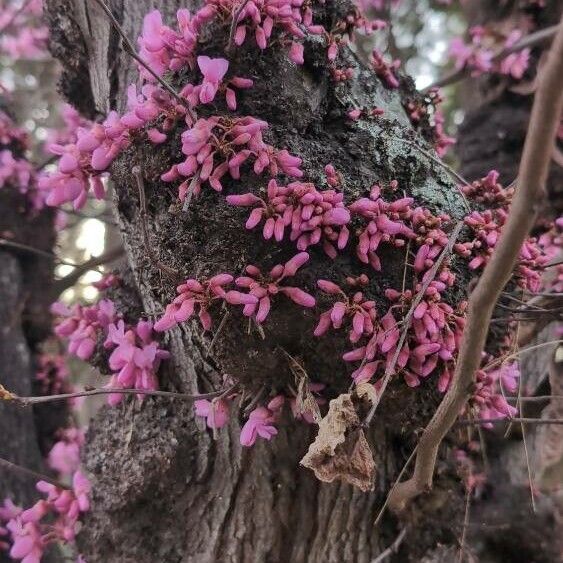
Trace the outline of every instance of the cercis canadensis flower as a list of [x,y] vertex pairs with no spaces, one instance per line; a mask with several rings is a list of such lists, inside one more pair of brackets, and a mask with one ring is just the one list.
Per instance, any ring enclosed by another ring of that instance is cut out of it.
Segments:
[[[133,327],[127,327],[122,319],[108,327],[108,336],[103,346],[113,350],[109,358],[109,366],[113,373],[107,386],[111,388],[132,388],[146,390],[158,390],[158,382],[156,374],[159,368],[161,360],[169,358],[169,352],[161,348],[158,342],[153,339],[153,326],[151,322],[141,320]],[[108,403],[112,406],[119,403],[124,398],[123,394],[116,393],[108,395]],[[137,397],[142,400],[143,395]]]
[[372,52],[371,64],[376,74],[387,87],[394,89],[399,88],[399,81],[397,77],[396,72],[400,65],[400,60],[395,60],[390,63],[386,61],[382,53],[375,49]]
[[[72,489],[62,489],[44,481],[37,482],[36,487],[38,491],[46,495],[46,499],[39,500],[32,506],[25,510],[15,505],[8,499],[4,501],[4,505],[0,509],[0,535],[8,536],[11,543],[9,554],[12,559],[20,560],[24,563],[39,563],[45,550],[52,542],[60,542],[64,544],[73,541],[80,528],[80,517],[89,510],[91,486],[88,480],[78,469],[72,476]],[[0,541],[0,547],[8,547],[7,545]]]
[[[362,291],[356,291],[351,298],[339,285],[327,280],[318,280],[317,284],[320,290],[329,295],[339,298],[328,311],[322,313],[314,332],[317,337],[325,334],[331,326],[335,329],[341,328],[346,320],[352,321],[349,336],[350,342],[356,343],[364,336],[371,336],[374,331],[374,324],[377,316],[376,303],[372,300],[365,300]],[[367,276],[363,275],[359,279],[360,285],[366,285],[369,281]]]
[[301,177],[303,174],[300,168],[302,162],[300,158],[290,155],[287,150],[278,150],[264,142],[262,133],[268,126],[267,122],[251,117],[238,117],[234,118],[214,116],[207,119],[199,119],[193,126],[182,134],[182,151],[186,158],[184,162],[175,165],[161,177],[165,181],[173,181],[182,177],[188,177],[180,186],[180,199],[184,199],[191,184],[194,196],[200,192],[202,183],[207,182],[215,191],[222,191],[221,179],[228,173],[234,179],[240,179],[240,167],[248,160],[253,161],[253,172],[260,175],[266,168],[273,177],[281,171],[290,176]]
[[294,276],[298,270],[302,266],[309,260],[309,256],[305,251],[293,257],[284,265],[279,264],[273,267],[268,274],[263,274],[258,267],[251,265],[246,267],[246,275],[236,279],[235,284],[241,289],[247,290],[247,292],[232,290],[226,293],[225,300],[232,305],[244,305],[243,314],[248,317],[253,316],[258,324],[264,322],[269,313],[271,305],[271,299],[278,294],[283,294],[297,304],[308,309],[315,306],[315,298],[298,287],[279,285],[283,280]]
[[380,271],[382,266],[380,259],[376,252],[381,242],[386,242],[398,247],[404,246],[407,240],[415,237],[415,233],[407,224],[412,214],[411,206],[414,198],[403,198],[391,203],[386,202],[381,196],[381,187],[375,184],[371,189],[369,198],[362,198],[348,206],[352,214],[361,216],[369,220],[366,226],[359,232],[359,240],[356,253],[362,263],[370,264],[375,270]]
[[256,408],[249,414],[249,418],[242,428],[240,436],[240,444],[248,447],[254,445],[258,437],[268,440],[271,440],[273,436],[277,435],[278,431],[274,424],[283,406],[285,399],[282,395],[278,395],[271,400],[266,407],[262,406]]
[[229,417],[229,407],[227,401],[223,399],[221,399],[210,401],[205,399],[194,401],[195,415],[205,418],[207,426],[212,429],[219,429],[223,427],[227,424]]
[[94,351],[98,338],[117,317],[113,302],[109,300],[100,300],[97,304],[85,307],[77,304],[70,308],[60,302],[54,303],[51,308],[52,312],[63,319],[56,326],[54,330],[57,336],[69,339],[68,352],[84,360],[89,359]]
[[318,191],[312,183],[293,182],[285,186],[279,186],[273,178],[267,187],[267,201],[251,193],[227,196],[227,202],[233,205],[245,207],[254,207],[246,223],[246,229],[252,229],[263,221],[263,235],[266,240],[273,238],[279,242],[283,240],[286,233],[286,228],[290,230],[289,240],[296,241],[298,250],[304,250],[321,242],[325,251],[332,259],[338,254],[336,248],[343,249],[348,242],[349,232],[346,226],[350,219],[350,213],[343,203],[343,194],[333,190]]
[[241,89],[247,89],[252,87],[253,83],[251,79],[237,76],[224,80],[224,78],[228,70],[229,63],[226,59],[220,58],[212,58],[205,56],[197,56],[197,62],[198,66],[203,76],[202,84],[195,86],[188,84],[181,90],[180,94],[186,98],[191,107],[196,107],[199,103],[208,104],[214,101],[215,97],[218,92],[224,92],[227,105],[230,110],[235,111],[237,107],[236,93],[234,88]]
[[[179,323],[185,322],[191,318],[198,308],[198,315],[202,328],[207,331],[212,328],[212,319],[208,309],[218,300],[225,299],[226,293],[224,286],[231,284],[233,280],[233,275],[222,273],[205,280],[199,281],[192,278],[188,279],[182,284],[177,287],[178,296],[167,306],[164,315],[154,324],[154,330],[160,332],[168,330]],[[256,298],[248,297],[248,302],[257,303]]]
[[[215,10],[205,5],[193,15],[186,9],[180,9],[177,13],[177,31],[163,24],[161,13],[157,9],[150,12],[144,17],[142,33],[138,40],[138,44],[140,48],[139,54],[155,74],[161,76],[167,71],[178,71],[187,66],[193,69],[195,61],[195,51],[199,34],[203,24],[213,19]],[[151,82],[156,79],[144,68],[140,66],[139,71],[142,78]]]

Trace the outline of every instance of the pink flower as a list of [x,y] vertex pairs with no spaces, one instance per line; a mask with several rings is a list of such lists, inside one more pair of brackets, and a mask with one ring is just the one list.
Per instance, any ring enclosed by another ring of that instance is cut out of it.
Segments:
[[220,58],[212,59],[206,56],[199,56],[197,59],[197,63],[202,73],[204,78],[199,95],[200,101],[205,104],[212,102],[215,97],[221,81],[228,70],[229,63],[226,59]]
[[285,295],[299,305],[308,308],[315,306],[315,300],[313,296],[296,287],[279,285],[287,277],[292,277],[296,274],[298,269],[308,261],[309,257],[308,253],[302,252],[293,257],[284,265],[279,264],[273,267],[268,275],[262,274],[260,269],[252,265],[246,267],[246,276],[241,276],[235,280],[235,284],[242,289],[247,289],[247,294],[240,291],[227,292],[226,301],[232,304],[244,305],[243,312],[245,316],[253,316],[258,324],[264,322],[269,313],[271,305],[271,299],[280,293]]
[[210,401],[204,399],[195,401],[194,406],[196,415],[205,418],[208,427],[214,429],[219,429],[227,424],[229,417],[229,410],[228,403],[222,399],[215,401]]
[[258,436],[267,440],[271,440],[273,436],[277,435],[278,431],[273,425],[274,419],[273,412],[265,407],[258,407],[251,412],[247,421],[242,428],[240,436],[240,444],[247,447],[253,446]]

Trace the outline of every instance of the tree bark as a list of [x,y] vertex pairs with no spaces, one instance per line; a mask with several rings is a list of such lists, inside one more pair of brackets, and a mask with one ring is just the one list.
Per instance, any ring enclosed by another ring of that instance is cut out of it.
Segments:
[[[438,560],[438,544],[456,545],[463,523],[463,490],[447,463],[439,468],[435,490],[412,508],[401,524],[386,516],[377,528],[372,525],[389,489],[416,443],[416,432],[425,426],[441,398],[432,381],[413,391],[398,383],[390,386],[368,436],[379,471],[374,492],[363,493],[343,483],[320,483],[298,463],[314,436],[314,430],[285,420],[275,440],[246,449],[239,445],[240,422],[235,415],[216,440],[195,421],[192,405],[161,399],[125,402],[117,409],[104,408],[90,426],[84,462],[93,479],[93,504],[78,540],[81,553],[91,562],[310,562],[370,561],[393,542],[404,525],[410,526],[395,560],[400,561]],[[320,186],[324,165],[331,163],[344,175],[346,199],[358,198],[374,183],[397,179],[402,190],[433,210],[463,216],[464,206],[445,170],[404,141],[426,144],[413,128],[401,104],[401,96],[415,95],[411,80],[402,78],[400,91],[388,90],[347,51],[343,61],[357,70],[355,79],[335,87],[327,69],[325,47],[314,39],[306,43],[305,67],[295,67],[274,47],[261,53],[252,45],[237,49],[230,62],[235,75],[254,77],[256,85],[239,99],[239,115],[252,115],[270,122],[268,142],[303,157],[306,177]],[[246,264],[281,264],[296,252],[288,244],[273,250],[255,233],[243,231],[244,210],[222,205],[222,195],[205,192],[182,213],[175,194],[158,177],[180,155],[177,137],[161,148],[136,143],[113,164],[114,207],[140,302],[128,297],[121,302],[132,312],[158,316],[174,293],[174,285],[149,261],[143,241],[137,188],[130,169],[142,165],[148,205],[151,246],[161,261],[187,275],[238,272]],[[192,323],[167,332],[166,344],[172,355],[159,375],[162,387],[189,393],[206,392],[205,381],[220,389],[224,373],[232,374],[251,392],[280,389],[293,379],[278,345],[301,359],[312,378],[324,382],[332,396],[347,389],[350,377],[334,368],[343,346],[334,340],[312,343],[313,318],[290,306],[284,311],[272,310],[272,321],[265,326],[265,339],[247,329],[240,316],[232,315],[210,354],[206,353],[210,340]],[[125,88],[138,77],[134,64],[119,48],[117,37],[99,6],[94,1],[47,0],[47,16],[56,28],[52,48],[65,67],[65,94],[91,116],[124,107]],[[313,249],[312,272],[297,279],[310,289],[317,278],[361,273],[346,255],[332,262]],[[133,43],[153,2],[113,2],[110,6]],[[405,253],[391,252],[385,257],[392,266],[374,278],[373,298],[380,299],[385,288],[400,285]],[[385,108],[384,119],[352,126],[344,113],[354,105]],[[224,56],[225,29],[218,29],[204,47],[210,56]],[[232,194],[252,191],[265,181],[245,173],[241,182],[228,184]],[[170,23],[180,2],[164,0],[156,5]],[[343,4],[328,1],[320,16],[329,20],[343,9]],[[455,298],[464,296],[469,274],[461,272]],[[76,69],[89,69],[89,82]],[[74,42],[88,49],[73,49]]]

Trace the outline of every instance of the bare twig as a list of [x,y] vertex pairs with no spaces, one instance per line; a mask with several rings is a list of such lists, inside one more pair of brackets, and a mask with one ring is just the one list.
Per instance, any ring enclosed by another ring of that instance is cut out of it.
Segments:
[[4,247],[8,248],[12,248],[23,251],[28,253],[37,255],[61,264],[76,267],[80,266],[77,263],[59,258],[57,255],[51,252],[40,249],[20,242],[8,240],[0,237],[0,248]]
[[[510,47],[505,48],[499,51],[492,59],[493,62],[498,62],[513,53],[518,52],[526,48],[538,45],[551,40],[557,32],[559,27],[557,24],[528,35]],[[470,74],[472,69],[465,67],[458,70],[454,70],[450,72],[422,90],[423,93],[427,93],[432,89],[446,86],[454,83],[464,78]]]
[[9,400],[24,406],[28,406],[52,402],[64,401],[80,397],[89,397],[99,395],[116,394],[153,396],[180,399],[190,401],[204,399],[211,399],[219,396],[225,391],[221,390],[203,394],[188,394],[176,392],[155,390],[137,389],[103,388],[94,389],[63,394],[29,397],[21,397],[10,393],[5,390],[0,395],[0,400]]
[[508,218],[494,252],[469,300],[468,315],[456,368],[451,384],[445,396],[421,437],[413,475],[408,481],[399,484],[391,496],[390,505],[395,512],[401,511],[411,499],[431,488],[438,449],[444,437],[454,423],[470,396],[475,373],[479,368],[489,325],[495,305],[504,287],[511,276],[522,245],[534,223],[537,210],[541,202],[551,158],[552,148],[560,118],[563,104],[563,25],[561,25],[541,76],[533,107],[530,123],[518,175],[518,187],[512,203]]
[[377,394],[377,398],[372,405],[364,421],[363,425],[367,427],[370,423],[380,402],[386,388],[391,378],[395,373],[395,368],[400,354],[408,333],[414,312],[417,307],[424,297],[426,291],[431,283],[435,278],[445,258],[450,254],[457,239],[464,225],[463,221],[459,221],[454,227],[447,244],[442,251],[440,255],[428,273],[427,278],[413,300],[410,308],[403,320],[403,328],[394,354],[390,363],[386,368],[382,383]]
[[409,466],[411,462],[414,458],[418,448],[418,444],[412,451],[396,479],[387,496],[385,501],[377,515],[374,521],[374,527],[376,527],[385,513],[385,510],[389,503],[390,497],[393,492],[400,483],[402,478]]
[[521,418],[507,418],[505,419],[470,419],[458,420],[454,424],[464,426],[468,425],[497,424],[507,423],[506,424],[518,423],[536,425],[563,425],[563,419]]
[[9,471],[31,477],[37,480],[45,481],[59,488],[64,489],[69,489],[69,487],[61,482],[48,476],[42,474],[19,465],[2,458],[0,458],[0,467]]
[[381,563],[389,557],[397,552],[407,533],[409,527],[404,527],[398,535],[394,542],[379,555],[373,559],[371,563]]
[[140,166],[134,166],[132,172],[136,180],[139,196],[140,211],[144,243],[146,251],[153,262],[161,271],[177,281],[181,276],[179,271],[163,263],[159,260],[150,243],[147,221],[147,214],[146,199],[143,176]]
[[53,291],[54,295],[56,296],[60,295],[63,291],[72,286],[87,272],[97,268],[99,266],[113,262],[124,254],[124,251],[122,247],[117,247],[108,251],[98,256],[93,258],[76,267],[73,272],[61,279],[54,282]]

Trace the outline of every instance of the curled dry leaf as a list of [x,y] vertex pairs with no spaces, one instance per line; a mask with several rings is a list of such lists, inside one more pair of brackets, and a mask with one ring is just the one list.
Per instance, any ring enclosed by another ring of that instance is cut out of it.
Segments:
[[361,399],[365,399],[373,405],[377,400],[377,392],[373,384],[366,382],[358,384],[355,388],[355,394]]
[[372,453],[363,431],[360,426],[360,421],[353,404],[350,394],[343,394],[330,402],[329,410],[325,417],[320,420],[318,435],[301,461],[302,465],[313,470],[318,479],[325,482],[331,482],[338,479],[356,486],[365,492],[374,489],[375,464]]

